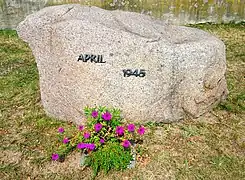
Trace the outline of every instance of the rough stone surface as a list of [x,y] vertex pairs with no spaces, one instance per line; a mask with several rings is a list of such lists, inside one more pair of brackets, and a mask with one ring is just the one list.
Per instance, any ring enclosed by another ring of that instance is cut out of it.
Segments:
[[[17,28],[19,36],[30,45],[37,62],[40,78],[41,97],[44,108],[48,114],[63,120],[72,121],[76,123],[81,123],[84,107],[99,105],[120,108],[124,117],[128,120],[146,122],[150,121],[159,122],[169,122],[181,120],[187,115],[195,118],[210,110],[227,95],[227,89],[225,77],[226,66],[225,47],[223,42],[206,32],[193,28],[169,25],[145,15],[130,12],[114,11],[108,11],[95,7],[75,5],[60,5],[62,6],[47,7],[36,13],[27,17]],[[107,63],[100,63],[77,61],[80,54],[86,54],[103,55],[103,60]],[[124,77],[123,69],[145,69],[146,73],[145,77]]]

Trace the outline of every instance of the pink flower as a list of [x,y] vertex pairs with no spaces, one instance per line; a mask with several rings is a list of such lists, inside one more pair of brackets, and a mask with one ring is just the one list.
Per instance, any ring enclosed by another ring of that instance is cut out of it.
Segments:
[[91,115],[92,115],[93,118],[97,118],[98,116],[98,112],[97,111],[93,111]]
[[68,138],[64,138],[63,141],[64,145],[65,144],[69,143],[70,140]]
[[130,142],[127,140],[125,140],[122,142],[122,146],[126,148],[128,148],[130,146]]
[[99,132],[102,128],[102,124],[98,123],[94,125],[94,128],[96,132]]
[[104,139],[100,139],[100,143],[103,144],[105,143],[105,140]]
[[135,130],[135,125],[133,124],[129,124],[127,127],[129,132],[134,132]]
[[64,132],[64,128],[60,127],[59,126],[58,131],[59,133],[63,133]]
[[102,114],[102,118],[106,121],[110,121],[112,117],[112,116],[109,112],[105,112],[107,113]]
[[84,134],[84,138],[86,139],[90,138],[90,133],[86,132]]
[[83,127],[85,126],[81,125],[77,128],[81,131],[85,128]]
[[78,149],[83,149],[87,148],[87,144],[85,143],[79,143],[77,146]]
[[145,128],[142,126],[140,126],[140,127],[137,131],[139,135],[143,135],[145,132]]
[[120,136],[122,136],[124,133],[124,128],[121,126],[117,126],[116,129],[116,133]]
[[91,143],[92,144],[87,144],[87,148],[90,150],[94,150],[96,148],[95,144]]
[[57,160],[59,159],[59,155],[55,153],[56,154],[52,154],[52,160],[56,161]]

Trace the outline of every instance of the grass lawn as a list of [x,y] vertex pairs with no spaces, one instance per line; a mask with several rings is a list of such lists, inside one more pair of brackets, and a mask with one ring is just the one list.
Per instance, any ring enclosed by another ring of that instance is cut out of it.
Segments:
[[[227,50],[227,80],[230,93],[227,101],[221,104],[211,112],[197,120],[185,120],[180,123],[166,124],[147,124],[147,132],[144,138],[144,144],[142,150],[145,154],[138,161],[136,169],[128,169],[122,172],[112,171],[107,175],[101,172],[95,179],[127,179],[142,180],[154,179],[158,180],[169,179],[207,179],[238,180],[245,179],[245,24],[244,24],[214,25],[209,24],[197,25],[195,27],[203,29],[219,37],[226,44]],[[92,171],[90,168],[85,168],[79,167],[79,153],[75,152],[68,156],[65,162],[61,163],[57,162],[51,162],[50,157],[57,147],[57,131],[58,127],[62,126],[66,129],[71,127],[71,124],[55,120],[46,116],[42,107],[40,100],[40,95],[38,73],[35,61],[30,49],[24,42],[19,39],[15,31],[7,30],[0,30],[0,145],[0,175],[1,179],[91,179]]]

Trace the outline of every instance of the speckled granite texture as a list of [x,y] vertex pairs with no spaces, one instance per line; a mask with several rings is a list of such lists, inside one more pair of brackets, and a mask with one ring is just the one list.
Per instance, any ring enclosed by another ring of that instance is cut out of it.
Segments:
[[[108,11],[95,7],[82,6],[71,4],[44,8],[40,11],[27,17],[24,21],[20,23],[17,29],[19,36],[30,45],[36,60],[40,77],[41,99],[46,112],[50,115],[63,120],[72,121],[78,124],[83,122],[83,107],[99,105],[120,108],[124,118],[134,122],[171,122],[181,120],[187,115],[195,118],[210,110],[227,95],[227,89],[225,77],[226,66],[225,47],[223,42],[206,32],[193,28],[168,25],[163,22],[155,20],[148,16],[130,12],[114,11]],[[84,62],[77,57],[82,54],[102,55],[106,63]],[[138,77],[132,76],[124,77],[123,69],[145,69],[145,77]]]

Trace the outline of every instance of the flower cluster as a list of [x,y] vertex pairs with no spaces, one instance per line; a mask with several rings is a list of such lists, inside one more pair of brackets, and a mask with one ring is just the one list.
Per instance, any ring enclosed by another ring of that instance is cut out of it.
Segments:
[[[60,151],[52,155],[52,160],[58,160],[60,155],[64,155],[67,151],[75,148],[82,151],[87,153],[91,153],[106,145],[109,142],[117,142],[119,146],[123,146],[126,150],[131,147],[131,142],[134,141],[145,133],[145,129],[143,125],[138,127],[134,124],[123,125],[122,121],[121,123],[120,111],[116,109],[109,110],[103,106],[98,108],[85,108],[85,114],[87,118],[87,124],[78,126],[78,133],[74,136],[64,136],[62,140],[63,144]],[[61,127],[58,129],[59,135],[64,135],[66,131]]]
[[85,149],[90,150],[94,150],[96,146],[95,145],[94,143],[79,143],[77,146],[78,149]]

